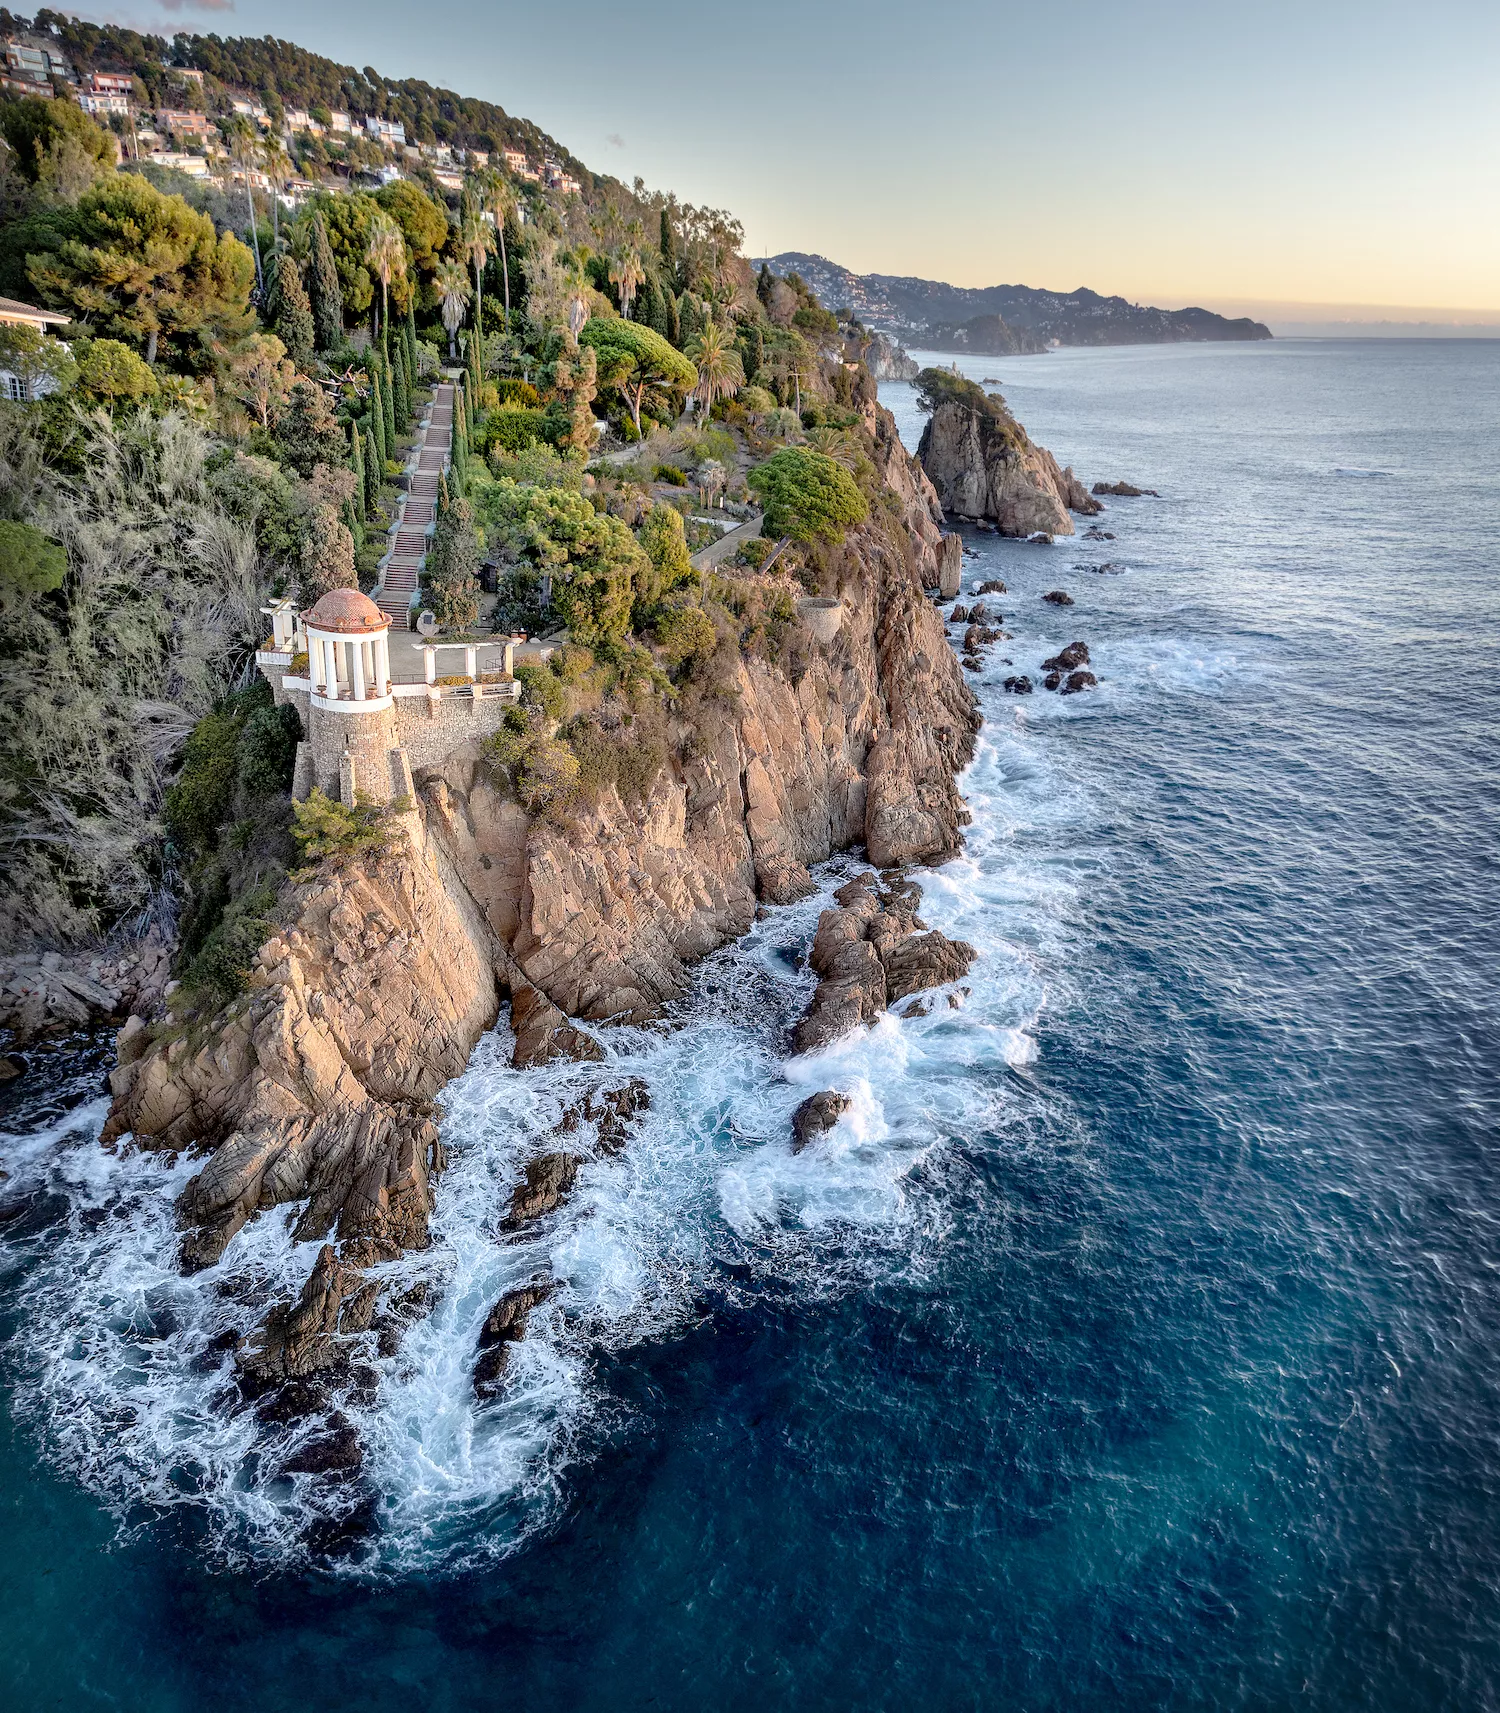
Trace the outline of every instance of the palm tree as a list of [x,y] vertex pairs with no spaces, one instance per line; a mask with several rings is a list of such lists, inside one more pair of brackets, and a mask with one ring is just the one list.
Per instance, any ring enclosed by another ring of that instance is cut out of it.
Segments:
[[255,152],[255,134],[247,122],[241,121],[235,125],[231,134],[233,154],[232,158],[238,163],[244,179],[255,263],[257,293],[264,294],[264,280],[251,181],[252,162]]
[[618,286],[621,305],[625,318],[630,319],[632,305],[638,288],[645,280],[645,272],[638,252],[633,247],[611,264],[608,277],[612,283]]
[[391,279],[405,277],[407,262],[406,244],[399,226],[389,214],[381,211],[371,219],[365,259],[380,280],[382,291],[382,334],[388,326],[388,293]]
[[466,195],[459,244],[460,254],[474,270],[475,282],[474,328],[482,336],[482,273],[490,252],[490,233],[479,206],[472,197]]
[[462,322],[465,307],[469,299],[470,291],[466,269],[462,263],[454,260],[445,260],[439,264],[433,280],[441,298],[441,311],[443,323],[448,332],[450,361],[456,361],[456,333]]
[[744,382],[744,372],[739,356],[730,343],[722,327],[710,320],[691,342],[688,354],[696,365],[699,379],[692,395],[700,402],[703,415],[707,418],[718,398],[732,395]]
[[486,205],[494,221],[502,262],[505,308],[505,332],[509,333],[510,300],[507,257],[505,235],[505,221],[515,207],[515,195],[507,181],[497,174],[491,177],[487,186]]
[[292,163],[280,137],[273,133],[264,140],[262,152],[265,169],[270,180],[273,218],[273,248],[279,249],[279,198],[280,188],[284,183]]

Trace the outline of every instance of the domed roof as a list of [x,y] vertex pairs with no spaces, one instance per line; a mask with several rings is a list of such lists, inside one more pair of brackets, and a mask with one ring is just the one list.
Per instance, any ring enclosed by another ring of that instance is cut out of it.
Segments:
[[321,597],[306,616],[306,623],[309,628],[327,632],[351,634],[367,634],[388,628],[390,621],[368,597],[357,589],[344,587],[330,590]]

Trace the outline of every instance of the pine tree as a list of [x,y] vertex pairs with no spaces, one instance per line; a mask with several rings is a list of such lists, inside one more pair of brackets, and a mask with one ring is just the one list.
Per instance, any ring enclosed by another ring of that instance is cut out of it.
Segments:
[[311,307],[298,264],[289,254],[282,254],[276,262],[276,332],[296,368],[306,371],[312,366],[315,348],[315,323]]
[[764,338],[761,328],[757,325],[751,329],[748,351],[744,363],[747,383],[753,381],[764,362]]
[[365,433],[364,461],[365,497],[366,511],[373,511],[377,504],[382,478],[382,470],[373,430],[367,426]]
[[677,282],[678,261],[675,235],[667,209],[663,207],[660,218],[660,248],[663,285],[668,289],[674,288]]
[[321,215],[314,214],[312,230],[310,294],[316,348],[326,353],[341,342],[343,334],[343,301],[337,270]]

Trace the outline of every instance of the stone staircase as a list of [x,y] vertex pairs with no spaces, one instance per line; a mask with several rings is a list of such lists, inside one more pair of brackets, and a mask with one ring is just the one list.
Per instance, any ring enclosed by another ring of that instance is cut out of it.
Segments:
[[416,589],[427,547],[427,528],[435,516],[439,481],[452,441],[454,386],[445,382],[436,388],[429,420],[420,445],[416,472],[412,478],[402,518],[380,587],[375,592],[376,603],[398,629],[408,628],[412,592]]

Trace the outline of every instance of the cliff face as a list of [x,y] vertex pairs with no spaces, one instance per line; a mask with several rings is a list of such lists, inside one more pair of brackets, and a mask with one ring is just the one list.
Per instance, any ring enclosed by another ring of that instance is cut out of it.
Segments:
[[829,643],[804,638],[797,675],[750,657],[693,722],[676,717],[669,760],[640,804],[628,805],[611,789],[565,827],[534,820],[498,789],[476,751],[417,774],[418,806],[386,855],[323,873],[299,893],[295,923],[261,949],[246,995],[198,1031],[153,1039],[144,1028],[123,1035],[106,1140],[131,1132],[142,1146],[214,1149],[180,1200],[184,1266],[212,1265],[246,1220],[277,1203],[304,1201],[297,1237],[336,1236],[357,1265],[424,1243],[439,1146],[427,1103],[462,1067],[508,991],[548,1016],[532,988],[573,1018],[646,1018],[685,989],[691,962],[749,927],[759,900],[784,901],[810,890],[807,866],[860,841],[880,867],[918,861],[955,849],[964,815],[953,779],[973,751],[974,703],[924,587],[937,587],[946,558],[931,485],[901,448],[890,417],[868,407],[889,503],[848,536],[838,567],[842,622]]
[[877,332],[868,338],[858,352],[874,381],[910,381],[915,379],[921,366],[910,357],[898,342],[886,334]]
[[1022,537],[1037,533],[1073,535],[1070,511],[1091,516],[1102,509],[1069,468],[1061,469],[1051,453],[1035,444],[993,394],[986,411],[977,411],[958,399],[938,403],[924,429],[917,456],[945,512],[968,520],[993,522],[1001,534]]

